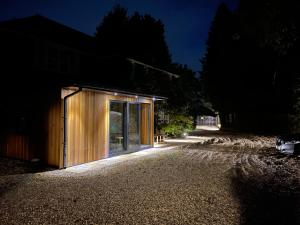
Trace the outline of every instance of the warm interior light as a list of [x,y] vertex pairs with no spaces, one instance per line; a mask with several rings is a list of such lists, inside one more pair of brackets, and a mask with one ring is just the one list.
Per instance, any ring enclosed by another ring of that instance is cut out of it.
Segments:
[[114,95],[115,96],[117,96],[119,94],[115,92]]

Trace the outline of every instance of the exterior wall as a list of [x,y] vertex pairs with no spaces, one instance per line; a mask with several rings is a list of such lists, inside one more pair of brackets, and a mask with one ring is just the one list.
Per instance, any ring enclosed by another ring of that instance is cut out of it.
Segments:
[[[153,101],[149,99],[113,95],[113,93],[109,94],[101,92],[84,90],[75,95],[68,98],[67,109],[67,163],[67,167],[76,165],[101,159],[108,157],[109,153],[109,104],[111,100],[116,100],[128,102],[133,102],[146,103],[150,104],[151,110],[151,119],[150,123],[151,129],[151,133],[153,133]],[[153,144],[153,135],[150,135],[151,146]]]
[[[139,98],[124,96],[118,96],[108,93],[85,90],[68,98],[67,105],[67,167],[106,158],[109,154],[109,109],[111,100],[115,100],[127,102],[134,102],[143,103],[141,109],[141,118],[145,117],[150,107],[150,121],[148,125],[142,118],[141,125],[141,144],[147,144],[146,136],[150,133],[149,145],[153,146],[154,124],[154,105],[152,99],[148,98]],[[8,129],[0,131],[0,155],[25,160],[30,160],[34,158],[39,158],[47,164],[59,168],[63,168],[64,159],[63,155],[64,143],[64,97],[74,92],[74,89],[58,89],[52,91],[50,95],[46,90],[45,92],[48,96],[41,97],[41,101],[36,107],[41,109],[36,114],[40,117],[37,121],[31,121],[29,133],[20,134],[12,132]]]
[[[48,89],[45,87],[40,89],[29,87],[28,90],[23,90],[17,94],[15,99],[13,95],[10,99],[11,104],[7,104],[8,110],[1,119],[0,144],[0,155],[2,156],[15,158],[23,160],[30,160],[34,158],[38,158],[50,165],[56,166],[60,166],[60,150],[62,126],[62,118],[60,96],[60,88],[54,88]],[[11,107],[15,105],[15,109]]]
[[[91,37],[79,33],[74,35],[74,31],[42,18],[37,17],[24,22],[30,24],[44,27],[49,25],[51,31],[45,29],[48,37],[46,41],[42,33],[36,36],[35,32],[26,34],[17,30],[20,26],[22,31],[23,22],[8,27],[0,31],[3,41],[0,45],[1,49],[0,54],[3,58],[2,66],[3,76],[5,85],[1,88],[0,93],[3,97],[0,122],[0,155],[25,160],[30,160],[34,158],[39,158],[49,165],[63,168],[64,132],[64,110],[63,97],[75,90],[62,90],[58,86],[68,80],[86,79],[99,84],[102,80],[94,70],[99,63],[92,53],[93,45]],[[68,166],[105,158],[108,154],[109,100],[138,101],[133,97],[123,97],[91,91],[86,91],[68,99],[68,145]],[[139,99],[139,101],[151,104],[151,126],[153,126],[153,105],[151,99]],[[57,39],[56,34],[58,30],[66,35],[61,35],[61,39]],[[22,120],[24,116],[28,127],[22,128]],[[153,146],[153,127],[151,127],[150,140]],[[106,76],[110,81],[115,82],[114,76]],[[72,44],[68,36],[72,37]],[[118,71],[124,70],[122,66]],[[123,60],[118,64],[123,65]],[[111,65],[107,71],[111,71]]]
[[151,125],[150,132],[150,142],[151,146],[154,146],[154,103],[152,100],[152,103],[150,107],[151,107],[150,112],[151,110],[150,121],[150,127]]
[[96,92],[88,92],[84,91],[73,96],[68,99],[67,107],[67,167],[101,159],[101,158],[105,158],[108,143],[106,130],[108,130],[107,113],[106,96],[97,94]]
[[146,144],[144,145],[150,144],[149,141],[150,141],[150,137],[149,135],[150,129],[149,124],[150,126],[150,120],[149,122],[146,120],[144,119],[148,117],[148,113],[150,109],[151,105],[146,104],[142,104],[141,107],[141,144]]
[[45,138],[45,162],[49,165],[55,166],[61,168],[63,167],[63,134],[64,124],[63,99],[60,99],[60,95],[53,104],[52,103],[46,115],[45,128],[46,132],[45,133],[46,137]]
[[30,158],[29,144],[28,137],[24,135],[16,134],[10,133],[12,134],[7,134],[5,138],[4,136],[4,142],[1,143],[0,148],[1,155],[3,156],[21,159],[24,160],[29,160]]
[[[154,106],[153,102],[150,104],[142,104],[141,111],[141,144],[150,144],[152,147],[154,144]],[[147,116],[149,110],[150,112],[150,120],[148,124],[144,118],[148,117]],[[149,136],[149,141],[148,139]]]

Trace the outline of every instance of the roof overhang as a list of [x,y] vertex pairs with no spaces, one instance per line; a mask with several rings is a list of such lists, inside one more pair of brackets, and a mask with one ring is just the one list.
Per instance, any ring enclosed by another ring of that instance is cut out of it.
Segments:
[[112,95],[126,96],[129,97],[140,97],[152,99],[154,101],[160,101],[167,100],[167,97],[160,96],[154,95],[145,94],[133,92],[117,89],[100,87],[96,86],[87,85],[83,85],[73,84],[75,85],[64,87],[65,88],[72,89],[76,89],[81,88],[84,92],[84,90],[91,91],[95,91],[104,93]]

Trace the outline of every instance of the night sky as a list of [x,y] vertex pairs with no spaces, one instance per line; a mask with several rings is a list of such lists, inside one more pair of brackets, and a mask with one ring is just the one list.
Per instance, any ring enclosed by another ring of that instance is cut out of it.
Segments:
[[[0,21],[15,18],[19,18],[29,16],[36,14],[40,14],[61,23],[85,33],[92,35],[95,33],[96,27],[101,21],[104,16],[112,9],[114,5],[118,3],[127,8],[130,15],[136,11],[143,13],[148,13],[157,19],[161,19],[165,25],[166,39],[173,61],[183,64],[186,64],[195,71],[199,71],[201,67],[200,60],[205,52],[205,44],[212,19],[218,6],[222,0],[128,0],[91,0],[87,1],[79,0],[23,0],[0,0]],[[224,0],[232,10],[238,5],[238,0]]]

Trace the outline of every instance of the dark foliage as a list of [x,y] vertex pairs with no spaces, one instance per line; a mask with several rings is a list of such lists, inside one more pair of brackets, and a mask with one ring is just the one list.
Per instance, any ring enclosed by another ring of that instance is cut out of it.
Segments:
[[[202,83],[206,91],[207,97],[225,120],[227,115],[232,115],[234,118],[230,126],[249,129],[280,130],[288,129],[287,115],[293,112],[294,106],[297,102],[295,96],[295,85],[299,75],[299,67],[297,63],[299,56],[299,31],[300,31],[298,10],[300,5],[297,1],[267,0],[260,1],[256,0],[241,0],[240,5],[236,11],[232,12],[223,4],[219,7],[212,25],[207,44],[207,53],[203,59],[203,68],[201,74]],[[279,128],[279,123],[285,125]]]
[[[105,78],[105,82],[131,89],[140,92],[149,93],[168,97],[168,104],[162,104],[160,107],[168,111],[192,115],[196,115],[200,104],[199,82],[195,77],[195,73],[186,66],[178,64],[172,63],[171,57],[169,51],[165,38],[164,26],[162,22],[147,14],[143,15],[137,12],[130,16],[127,15],[127,10],[118,5],[106,15],[101,23],[97,28],[97,31],[95,36],[97,44],[97,53],[100,58],[104,58],[101,68],[101,72],[107,74],[112,74]],[[137,64],[122,63],[116,60],[131,58],[160,69],[166,70],[179,75],[179,78],[175,78],[165,73]]]
[[150,15],[146,14],[141,16],[138,12],[131,16],[127,16],[127,10],[121,6],[117,5],[104,18],[100,25],[97,27],[96,38],[98,46],[99,55],[109,56],[113,55],[129,57],[151,65],[166,69],[171,64],[171,57],[164,36],[164,26],[160,20],[157,20]]
[[169,99],[170,105],[174,106],[173,111],[177,113],[181,113],[193,116],[197,116],[200,110],[201,105],[201,98],[200,85],[199,80],[195,77],[195,73],[185,65],[178,64],[174,63],[169,70],[180,75],[177,79],[174,79],[174,89],[170,90]]

